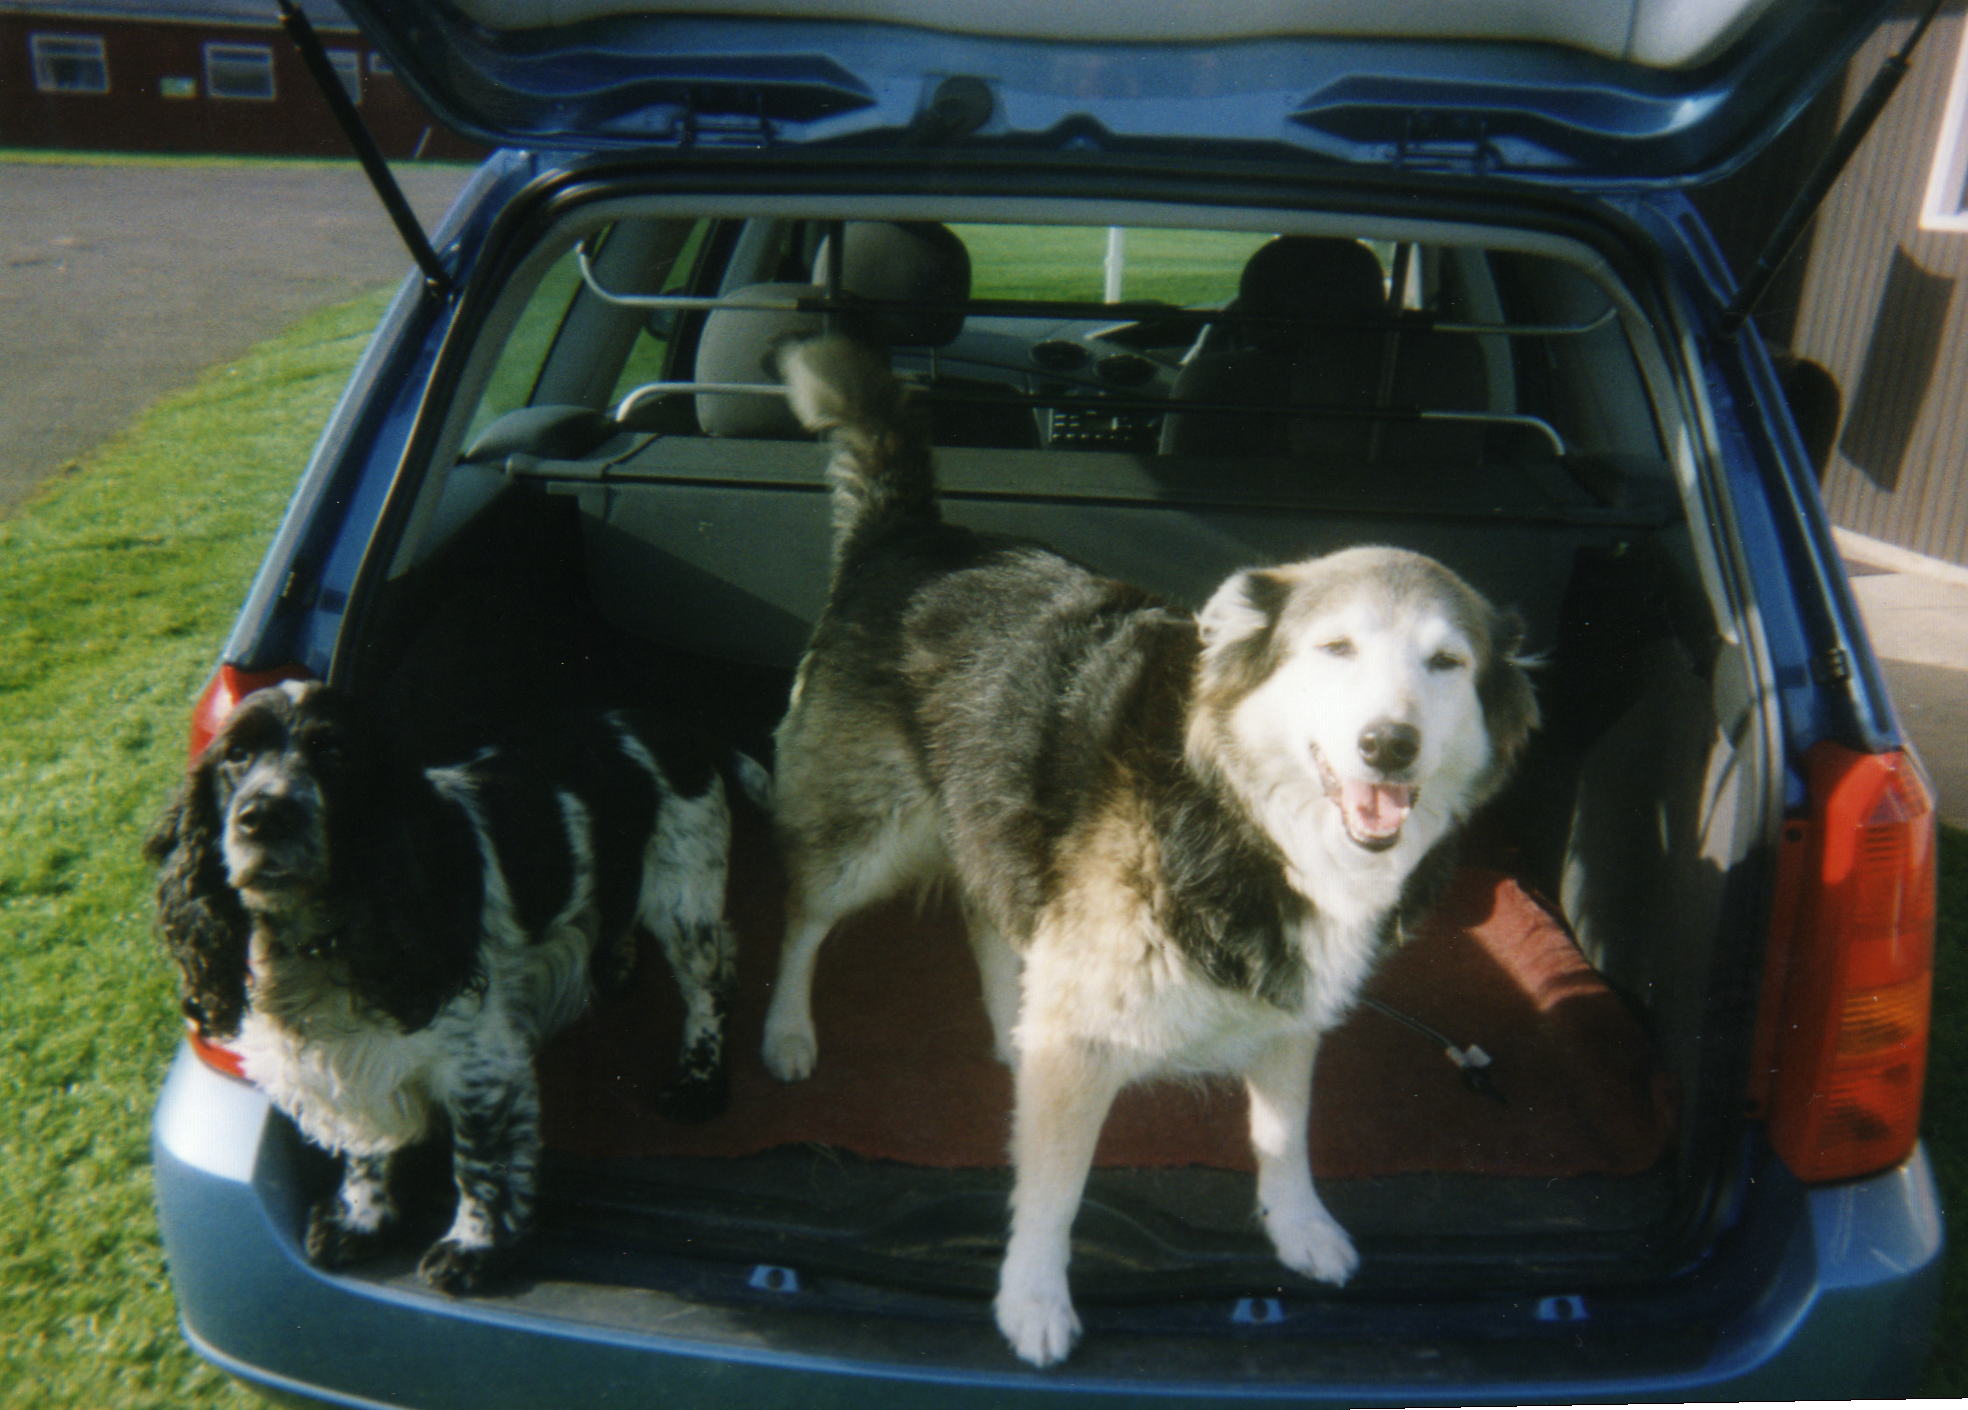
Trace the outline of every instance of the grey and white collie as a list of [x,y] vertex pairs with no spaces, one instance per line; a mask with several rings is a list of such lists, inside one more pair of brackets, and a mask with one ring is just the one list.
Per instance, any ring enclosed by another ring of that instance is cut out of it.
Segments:
[[304,1246],[316,1264],[339,1268],[374,1253],[397,1216],[390,1171],[399,1151],[449,1127],[457,1202],[451,1229],[422,1256],[421,1276],[445,1292],[477,1288],[528,1227],[541,1139],[534,1055],[544,1039],[579,1015],[594,986],[626,975],[640,934],[659,941],[687,1003],[680,1070],[661,1105],[677,1119],[704,1119],[722,1107],[727,1089],[723,1033],[735,948],[723,914],[731,821],[723,777],[711,754],[681,730],[636,711],[571,716],[525,749],[488,749],[458,766],[425,770],[398,763],[336,690],[309,681],[250,694],[195,763],[147,847],[159,867],[158,922],[182,973],[185,1011],[204,1034],[233,1048],[245,1073],[314,1143],[343,1158],[341,1187],[311,1211]]
[[858,345],[833,337],[789,348],[780,365],[802,423],[831,433],[834,552],[831,587],[777,736],[775,821],[789,870],[788,928],[763,1042],[766,1065],[784,1081],[808,1076],[819,1055],[809,996],[818,949],[841,918],[901,889],[955,880],[1001,1056],[1016,1069],[1011,1228],[994,1311],[1015,1353],[1038,1366],[1065,1358],[1080,1332],[1067,1281],[1070,1231],[1106,1112],[1123,1086],[1162,1074],[1240,1074],[1247,1088],[1260,1217],[1285,1266],[1334,1285],[1356,1270],[1354,1245],[1313,1191],[1306,1138],[1318,1038],[1347,1013],[1377,957],[1434,898],[1462,823],[1501,786],[1539,718],[1518,648],[1522,628],[1436,560],[1395,548],[1365,547],[1234,575],[1193,615],[1031,544],[984,536],[941,522],[928,446],[884,362]]

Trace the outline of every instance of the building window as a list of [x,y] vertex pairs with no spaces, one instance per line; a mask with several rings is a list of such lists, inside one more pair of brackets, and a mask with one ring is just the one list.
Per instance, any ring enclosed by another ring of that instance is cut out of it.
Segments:
[[356,51],[332,50],[327,52],[334,70],[351,102],[358,104],[362,101],[362,79],[360,55]]
[[34,34],[29,37],[35,87],[42,92],[101,94],[110,91],[104,39],[97,36]]
[[227,99],[270,100],[276,97],[272,51],[269,46],[211,43],[204,46],[206,91],[212,98]]
[[387,57],[379,52],[373,52],[369,55],[368,62],[370,73],[375,76],[389,76],[394,74],[393,67]]
[[1968,23],[1964,23],[1950,90],[1924,200],[1921,223],[1927,229],[1968,232]]

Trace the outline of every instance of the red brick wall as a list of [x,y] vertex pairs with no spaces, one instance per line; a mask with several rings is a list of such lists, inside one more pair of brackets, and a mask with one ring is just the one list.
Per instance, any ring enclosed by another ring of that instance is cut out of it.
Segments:
[[[130,151],[345,156],[349,149],[291,43],[278,27],[33,17],[16,13],[0,16],[0,146]],[[388,157],[470,159],[483,153],[439,124],[384,66],[379,53],[357,32],[322,30],[324,47],[358,54],[362,92],[358,109]],[[29,38],[33,34],[92,36],[102,39],[110,83],[106,93],[37,92]],[[272,53],[275,95],[271,100],[220,98],[208,93],[204,47],[210,43],[266,46]]]

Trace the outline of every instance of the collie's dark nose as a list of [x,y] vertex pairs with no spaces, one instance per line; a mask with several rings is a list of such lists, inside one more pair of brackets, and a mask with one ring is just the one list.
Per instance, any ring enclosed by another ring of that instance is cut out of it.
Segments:
[[235,824],[243,835],[261,842],[274,842],[294,837],[302,831],[305,820],[305,808],[292,797],[281,794],[261,792],[242,800],[233,813]]
[[1418,756],[1421,742],[1419,731],[1412,725],[1395,721],[1378,721],[1367,726],[1360,734],[1358,744],[1361,757],[1368,766],[1386,773],[1398,772],[1411,766]]

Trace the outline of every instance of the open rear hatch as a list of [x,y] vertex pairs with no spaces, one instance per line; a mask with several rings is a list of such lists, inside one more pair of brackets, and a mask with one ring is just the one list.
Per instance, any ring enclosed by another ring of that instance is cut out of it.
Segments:
[[1504,5],[1388,4],[1354,0],[1295,6],[1260,3],[1175,7],[1144,0],[1067,7],[1035,0],[983,7],[940,0],[858,0],[850,5],[723,0],[670,5],[637,0],[349,0],[348,6],[426,103],[461,131],[481,140],[536,149],[844,145],[880,149],[964,140],[975,148],[1193,153],[1196,143],[1404,172],[1444,170],[1580,185],[1700,182],[1735,166],[1792,118],[1890,7],[1890,0],[1795,4],[1772,0],[1542,0]]

